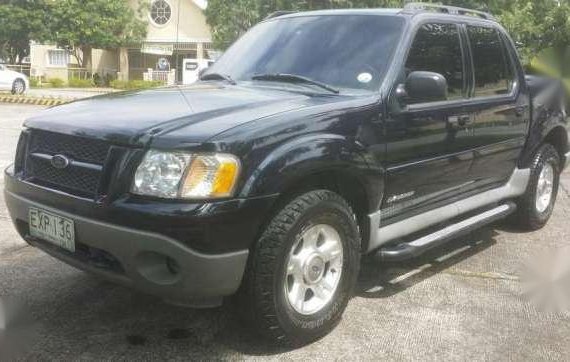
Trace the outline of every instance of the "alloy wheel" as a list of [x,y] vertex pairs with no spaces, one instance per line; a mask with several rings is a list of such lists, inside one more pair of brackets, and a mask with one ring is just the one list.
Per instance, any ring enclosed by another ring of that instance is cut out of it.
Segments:
[[24,92],[25,88],[25,83],[20,80],[16,80],[14,83],[13,89],[15,94],[21,94]]
[[293,245],[288,259],[284,286],[287,299],[291,307],[297,312],[303,315],[312,315],[319,312],[332,300],[340,282],[343,264],[343,247],[340,235],[331,225],[320,224],[312,226],[303,232]]
[[537,211],[541,213],[545,212],[548,208],[551,202],[553,194],[554,187],[554,181],[555,177],[554,172],[554,168],[551,163],[546,163],[541,171],[538,179],[536,197],[536,207]]

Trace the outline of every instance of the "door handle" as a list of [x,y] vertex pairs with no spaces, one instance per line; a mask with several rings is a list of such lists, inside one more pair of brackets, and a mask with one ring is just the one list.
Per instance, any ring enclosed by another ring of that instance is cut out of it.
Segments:
[[470,115],[459,115],[457,116],[452,116],[448,117],[448,122],[451,126],[456,127],[465,127],[471,125],[473,122],[473,117]]

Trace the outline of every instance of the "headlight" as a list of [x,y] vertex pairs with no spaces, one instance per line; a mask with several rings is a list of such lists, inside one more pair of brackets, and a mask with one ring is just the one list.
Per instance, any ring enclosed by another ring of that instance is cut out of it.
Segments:
[[131,189],[131,193],[172,199],[201,199],[222,198],[232,196],[236,184],[240,169],[239,161],[235,156],[226,154],[191,154],[176,152],[163,152],[151,150],[145,156],[142,162],[137,169]]

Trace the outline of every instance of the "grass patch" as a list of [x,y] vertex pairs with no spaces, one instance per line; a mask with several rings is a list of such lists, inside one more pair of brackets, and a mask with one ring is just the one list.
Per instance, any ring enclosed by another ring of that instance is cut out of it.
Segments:
[[51,87],[56,88],[60,88],[64,86],[65,85],[65,81],[63,79],[57,78],[49,78],[48,80],[47,78],[47,83],[51,85]]
[[72,78],[68,80],[68,85],[69,87],[78,88],[90,88],[95,86],[92,80],[90,79],[86,79]]
[[128,90],[148,89],[153,88],[159,87],[163,85],[163,82],[157,81],[132,80],[131,81],[114,80],[110,82],[110,86],[115,89]]
[[29,79],[30,87],[36,88],[40,86],[40,82],[39,78],[35,77],[30,77]]

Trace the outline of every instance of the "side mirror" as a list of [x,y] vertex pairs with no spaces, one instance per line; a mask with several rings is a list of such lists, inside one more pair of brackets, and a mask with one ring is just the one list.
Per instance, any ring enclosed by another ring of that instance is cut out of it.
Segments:
[[448,86],[446,78],[442,75],[438,73],[422,71],[416,71],[411,73],[410,73],[403,86],[398,87],[397,94],[401,95],[405,94],[406,98],[415,103],[442,101],[448,100]]

